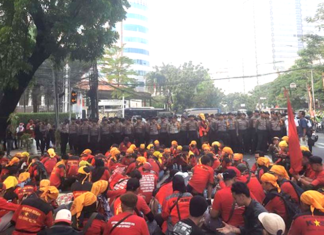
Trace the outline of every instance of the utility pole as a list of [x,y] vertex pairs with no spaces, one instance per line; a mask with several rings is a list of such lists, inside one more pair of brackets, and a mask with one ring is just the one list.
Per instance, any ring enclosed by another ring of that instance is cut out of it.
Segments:
[[313,107],[313,113],[314,111],[313,115],[315,116],[315,111],[316,113],[315,109],[316,110],[315,102],[314,91],[314,86],[313,71],[313,67],[311,70],[311,81],[312,93]]
[[59,125],[59,100],[57,86],[58,85],[57,82],[57,78],[56,74],[57,75],[55,71],[54,65],[53,63],[52,68],[53,85],[54,87],[54,101],[55,99],[54,103],[55,119],[56,127],[60,126]]

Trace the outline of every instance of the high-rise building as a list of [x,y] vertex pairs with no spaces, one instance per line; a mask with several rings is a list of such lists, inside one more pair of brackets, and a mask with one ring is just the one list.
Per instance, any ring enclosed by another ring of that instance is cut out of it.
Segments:
[[[127,19],[120,23],[116,25],[116,29],[119,33],[120,37],[119,42],[118,40],[119,45],[124,45],[124,55],[134,60],[134,64],[131,68],[136,71],[138,75],[135,77],[138,82],[144,82],[144,77],[146,73],[150,71],[150,58],[149,43],[149,39],[148,6],[148,0],[129,0],[131,7],[127,9]],[[138,91],[145,88],[137,87]]]

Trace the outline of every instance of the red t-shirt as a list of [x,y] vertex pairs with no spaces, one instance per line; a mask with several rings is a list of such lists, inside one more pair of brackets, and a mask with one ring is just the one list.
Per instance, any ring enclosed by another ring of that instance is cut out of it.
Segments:
[[296,192],[296,191],[293,186],[290,182],[287,181],[283,183],[280,187],[283,192],[289,195],[290,195],[291,198],[297,203],[299,203],[299,198],[297,193]]
[[[142,196],[137,195],[138,200],[136,206],[136,207],[138,211],[143,213],[144,215],[148,214],[151,210],[150,209],[146,203]],[[114,208],[113,209],[114,215],[117,215],[123,213],[122,211],[120,197],[119,197],[115,200],[114,204]]]
[[54,168],[57,163],[57,159],[55,158],[45,157],[47,158],[45,158],[42,160],[41,161],[43,164],[46,170],[48,175],[50,175]]
[[[86,235],[99,235],[103,234],[104,231],[106,226],[106,222],[104,220],[103,216],[100,214],[98,214],[96,218],[92,221],[91,225],[85,234]],[[83,228],[85,227],[88,220],[86,217],[83,222]]]
[[109,199],[109,204],[111,207],[112,203],[116,200],[115,199],[122,195],[126,193],[126,189],[122,189],[120,190],[108,190],[107,192],[107,196]]
[[152,197],[152,194],[154,190],[156,187],[158,178],[154,173],[150,173],[144,172],[143,174],[142,172],[142,177],[140,181],[140,191],[139,189],[140,194],[144,196],[146,203],[149,203]]
[[311,168],[310,164],[308,164],[305,171],[305,176],[311,179],[315,179],[316,177],[316,172]]
[[3,216],[10,211],[14,211],[13,212],[17,210],[18,209],[20,205],[10,202],[9,202],[3,198],[1,196],[0,199],[0,220],[1,222],[1,217]]
[[126,170],[126,174],[128,174],[134,170],[136,169],[136,162],[131,162],[133,163],[129,164]]
[[130,177],[126,176],[125,176],[117,172],[117,173],[112,174],[109,180],[109,183],[110,189],[114,189],[115,184],[124,179],[128,179]]
[[212,209],[219,211],[221,216],[222,220],[227,222],[229,224],[236,227],[241,226],[244,224],[243,216],[242,215],[245,209],[244,207],[239,207],[235,202],[235,206],[233,214],[230,220],[228,221],[229,218],[231,213],[234,201],[231,190],[231,187],[226,187],[222,189],[217,191],[215,195],[212,207]]
[[[179,217],[178,213],[177,206],[173,206],[176,202],[179,196],[179,192],[174,190],[173,194],[166,198],[166,199],[162,207],[162,213],[161,215],[164,220],[168,220],[172,225],[174,225],[179,221]],[[184,193],[180,199],[178,201],[178,206],[181,220],[184,219],[188,218],[190,214],[189,211],[189,206],[192,195],[189,193]]]
[[312,216],[311,214],[307,214],[305,215],[301,215],[295,218],[292,224],[288,233],[288,235],[315,235],[324,234],[324,220],[323,216],[320,216],[316,215]]
[[173,192],[173,186],[172,182],[169,182],[169,183],[162,185],[155,197],[160,204],[162,206],[166,198],[172,194]]
[[[252,173],[251,172],[251,177],[249,183],[247,185],[250,190],[250,191],[255,197],[256,201],[257,201],[262,204],[263,201],[265,197],[265,194],[263,190],[262,186],[256,176]],[[242,179],[244,176],[244,181],[241,181],[246,183],[248,179],[249,175],[247,175],[249,174],[241,176]]]
[[276,196],[272,199],[264,206],[267,211],[271,213],[275,213],[281,216],[286,223],[288,220],[288,218],[285,205],[283,201],[280,197]]
[[109,181],[110,177],[110,173],[109,173],[108,169],[105,169],[103,174],[100,179],[101,180]]
[[192,169],[193,175],[189,182],[188,183],[194,190],[201,194],[202,194],[208,183],[213,184],[214,182],[214,170],[210,166],[204,165],[197,165]]
[[149,158],[148,161],[151,165],[152,167],[152,172],[153,170],[158,177],[160,170],[160,165],[156,162],[159,160],[155,160],[151,158]]
[[110,234],[110,232],[113,226],[128,215],[131,213],[127,212],[124,212],[122,213],[117,215],[113,217],[108,221],[103,234],[106,235],[122,235],[120,234],[127,235],[149,235],[149,231],[146,223],[144,219],[136,215],[132,215],[130,216],[116,227]]
[[65,177],[65,166],[64,164],[60,164],[60,165],[54,167],[53,171],[51,173],[49,181],[50,179],[50,185],[59,188],[59,186],[60,186],[62,182],[61,183],[61,178]]
[[316,172],[315,174],[315,178],[312,182],[311,184],[315,187],[318,188],[324,186],[324,170],[323,170],[319,172]]

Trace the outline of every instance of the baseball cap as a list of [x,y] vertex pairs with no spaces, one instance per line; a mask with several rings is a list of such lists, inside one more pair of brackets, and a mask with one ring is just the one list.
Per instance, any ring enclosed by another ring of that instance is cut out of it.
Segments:
[[273,213],[264,212],[260,214],[259,214],[258,218],[261,223],[263,227],[269,234],[274,235],[280,235],[284,234],[285,230],[285,223],[283,219],[277,214]]
[[70,210],[64,209],[62,209],[58,211],[55,217],[55,219],[54,223],[64,222],[70,224],[71,224],[71,216],[72,218]]

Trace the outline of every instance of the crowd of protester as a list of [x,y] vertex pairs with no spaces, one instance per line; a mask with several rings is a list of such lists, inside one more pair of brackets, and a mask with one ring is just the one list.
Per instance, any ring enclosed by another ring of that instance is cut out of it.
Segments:
[[[77,234],[94,235],[109,234],[113,235],[126,234],[132,235],[165,234],[188,235],[211,234],[239,234],[312,235],[324,233],[324,174],[322,158],[313,155],[307,144],[308,127],[304,112],[300,112],[297,128],[302,156],[301,172],[294,172],[291,168],[289,145],[289,136],[284,136],[285,123],[276,113],[269,118],[267,113],[254,112],[252,119],[247,119],[245,114],[208,116],[200,113],[198,122],[192,115],[188,119],[183,117],[180,123],[173,117],[170,122],[163,118],[158,122],[154,117],[147,123],[142,123],[140,118],[134,126],[128,118],[123,125],[118,118],[110,125],[105,117],[100,125],[94,120],[90,125],[86,119],[79,124],[73,119],[71,124],[67,121],[58,128],[61,133],[62,154],[57,154],[54,148],[44,147],[41,156],[32,156],[27,152],[20,152],[11,157],[0,151],[0,219],[0,232],[17,235],[36,234]],[[250,166],[243,155],[252,151],[255,157],[255,163]],[[70,143],[70,153],[65,153],[66,144]],[[71,197],[62,204],[62,198],[68,198],[67,194]]]

